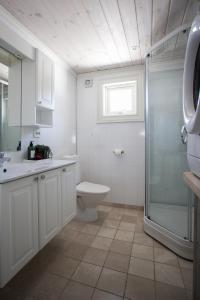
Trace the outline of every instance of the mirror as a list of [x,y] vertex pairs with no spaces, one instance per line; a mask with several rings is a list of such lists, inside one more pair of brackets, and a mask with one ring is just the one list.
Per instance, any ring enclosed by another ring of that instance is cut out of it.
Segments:
[[0,152],[11,151],[17,151],[21,150],[20,144],[21,136],[21,60],[9,52],[4,49],[0,47]]

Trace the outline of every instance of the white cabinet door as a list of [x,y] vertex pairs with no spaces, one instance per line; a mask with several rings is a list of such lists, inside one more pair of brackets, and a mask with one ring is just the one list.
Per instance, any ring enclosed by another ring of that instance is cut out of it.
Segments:
[[2,185],[1,192],[0,210],[1,216],[0,215],[1,236],[1,287],[20,270],[38,251],[38,209],[37,186],[37,178],[32,176],[27,178],[18,180],[8,183]]
[[61,195],[60,191],[61,187],[60,182],[60,170],[53,170],[39,175],[39,186],[38,184],[39,190],[39,239],[40,249],[57,234],[61,227]]
[[37,69],[36,67],[37,73],[37,93],[38,91],[37,100],[37,104],[38,104],[44,107],[52,109],[54,108],[54,64],[52,60],[44,54],[38,50],[36,52]]
[[72,166],[63,167],[62,170],[61,178],[62,204],[62,227],[66,224],[75,216],[76,212],[76,191],[75,172],[75,165],[70,165]]

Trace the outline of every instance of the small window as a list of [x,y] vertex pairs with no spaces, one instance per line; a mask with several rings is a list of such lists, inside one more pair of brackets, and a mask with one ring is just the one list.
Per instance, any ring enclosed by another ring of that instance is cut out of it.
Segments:
[[143,118],[144,113],[143,100],[141,96],[141,92],[140,83],[138,78],[135,78],[131,80],[114,80],[103,82],[100,83],[100,93],[98,111],[98,123],[105,122],[116,122],[137,121],[142,121],[144,117]]

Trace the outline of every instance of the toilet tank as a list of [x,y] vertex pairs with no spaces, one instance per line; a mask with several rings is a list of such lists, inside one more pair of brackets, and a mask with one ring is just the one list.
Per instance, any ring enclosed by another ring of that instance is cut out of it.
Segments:
[[76,161],[75,167],[76,177],[76,184],[79,184],[81,180],[80,179],[80,167],[79,156],[75,154],[71,155],[65,155],[64,154],[63,159],[68,160],[72,160]]

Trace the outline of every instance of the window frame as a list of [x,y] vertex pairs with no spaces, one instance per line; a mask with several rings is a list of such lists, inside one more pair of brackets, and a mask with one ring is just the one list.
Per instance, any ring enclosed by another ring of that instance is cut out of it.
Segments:
[[[137,70],[139,71],[135,72],[131,75],[127,76],[114,77],[107,78],[103,80],[99,80],[98,95],[97,116],[97,123],[102,123],[123,122],[139,122],[144,121],[144,74],[143,70]],[[110,116],[105,116],[104,113],[104,91],[103,86],[106,84],[112,84],[110,85],[117,83],[125,84],[131,81],[136,81],[136,104],[137,112],[135,115],[125,114],[118,114]]]

